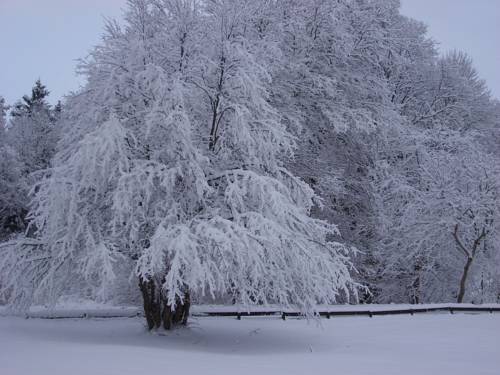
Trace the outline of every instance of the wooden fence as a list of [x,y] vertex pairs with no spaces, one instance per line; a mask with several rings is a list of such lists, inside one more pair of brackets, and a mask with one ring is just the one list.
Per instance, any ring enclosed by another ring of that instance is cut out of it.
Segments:
[[[476,306],[468,305],[461,306],[456,304],[441,304],[433,306],[433,305],[415,306],[398,308],[397,306],[384,308],[373,304],[374,308],[370,309],[370,305],[359,305],[363,308],[356,309],[353,305],[349,309],[332,307],[328,309],[321,309],[318,313],[319,316],[329,319],[334,317],[349,316],[365,316],[369,317],[389,315],[398,315],[405,314],[410,315],[437,312],[443,312],[452,314],[457,313],[496,313],[500,312],[500,305],[480,305]],[[86,311],[82,310],[50,310],[31,312],[24,315],[25,318],[58,319],[97,318],[129,318],[142,316],[142,310],[137,308],[128,308],[122,309],[118,309],[98,310],[100,309]],[[212,309],[203,310],[203,306],[197,306],[191,315],[195,317],[232,317],[240,320],[245,317],[279,317],[285,321],[288,317],[295,318],[299,318],[303,316],[300,312],[288,311],[284,311],[276,309],[249,311],[233,311],[226,307],[220,310]],[[0,315],[8,315],[5,313],[0,313]]]
[[[408,314],[410,315],[433,312],[448,312],[452,314],[456,312],[465,312],[488,313],[500,312],[500,306],[496,307],[485,307],[479,306],[475,307],[445,306],[438,306],[440,307],[405,308],[401,309],[351,310],[331,310],[321,311],[317,314],[328,319],[332,317],[341,316],[366,316],[371,317],[375,316]],[[280,316],[284,321],[288,317],[299,317],[303,316],[300,312],[281,311],[270,310],[270,311],[239,312],[219,311],[205,312],[193,314],[195,316],[228,317],[235,317],[239,320],[243,317],[268,316]]]

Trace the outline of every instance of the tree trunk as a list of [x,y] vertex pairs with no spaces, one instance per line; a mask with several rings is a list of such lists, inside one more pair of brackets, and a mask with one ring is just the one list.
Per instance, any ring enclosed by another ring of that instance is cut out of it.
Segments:
[[461,278],[460,283],[459,291],[457,299],[457,303],[462,303],[465,293],[467,279],[470,267],[471,267],[473,260],[473,258],[469,257],[464,267],[464,270]]
[[176,301],[176,305],[174,309],[168,304],[161,290],[161,286],[157,285],[154,280],[146,280],[140,279],[139,284],[143,299],[144,311],[149,331],[163,326],[164,329],[169,330],[173,329],[176,325],[186,325],[188,320],[190,305],[190,296],[189,291],[185,291],[184,300],[181,304],[180,298]]
[[417,262],[414,267],[414,270],[416,274],[416,277],[412,285],[412,290],[411,303],[414,304],[419,304],[420,302],[421,286],[421,274],[420,272],[422,268],[421,264],[421,261],[417,261]]

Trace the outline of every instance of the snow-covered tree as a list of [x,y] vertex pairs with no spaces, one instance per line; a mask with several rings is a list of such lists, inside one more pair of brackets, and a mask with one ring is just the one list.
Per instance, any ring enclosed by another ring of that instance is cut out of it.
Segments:
[[23,218],[25,214],[26,200],[26,186],[21,173],[22,168],[14,149],[9,145],[7,136],[6,125],[6,113],[8,109],[3,98],[0,96],[0,240],[6,239],[23,227]]
[[[246,28],[253,8],[245,2],[223,1],[206,2],[130,0],[124,28],[109,23],[103,43],[81,68],[89,74],[87,88],[68,102],[68,128],[73,131],[64,139],[47,177],[38,183],[30,217],[36,232],[37,246],[20,241],[5,258],[3,275],[21,276],[29,282],[7,284],[12,300],[32,302],[38,300],[56,301],[71,280],[79,282],[92,297],[108,299],[114,279],[127,280],[131,270],[140,287],[149,328],[163,326],[168,329],[187,320],[191,297],[229,295],[241,304],[277,303],[284,306],[297,306],[304,314],[313,315],[317,303],[333,303],[339,295],[347,296],[353,292],[355,285],[350,276],[349,248],[331,239],[338,233],[335,225],[310,217],[311,207],[319,200],[309,187],[285,168],[284,160],[293,154],[296,142],[281,120],[282,116],[270,103],[271,76],[265,64],[254,57],[255,41],[247,39]],[[29,293],[22,287],[32,285]]]
[[[493,263],[497,253],[498,231],[498,171],[495,159],[479,150],[471,139],[447,130],[442,136],[447,141],[440,143],[436,132],[432,132],[432,139],[427,139],[427,148],[418,149],[418,175],[413,183],[404,183],[393,174],[385,179],[381,187],[386,208],[380,207],[387,216],[388,227],[383,246],[387,248],[387,278],[385,300],[403,300],[407,298],[411,302],[457,300],[462,303],[472,273],[482,271],[473,267],[478,258],[485,257]],[[483,263],[482,270],[487,269]]]
[[[0,215],[2,237],[9,236],[15,233],[21,232],[26,229],[26,222],[25,217],[28,210],[28,193],[31,185],[37,179],[36,172],[47,168],[54,153],[57,140],[56,119],[54,112],[46,100],[48,92],[44,85],[38,80],[33,87],[31,96],[24,96],[23,101],[16,104],[10,113],[11,117],[9,122],[8,129],[2,126],[0,137],[1,167],[3,178],[1,183],[2,197],[2,204]],[[1,102],[2,113],[5,113],[5,105]]]
[[13,108],[11,112],[11,116],[16,117],[23,116],[31,114],[35,111],[46,110],[48,113],[49,106],[46,100],[47,96],[51,93],[47,89],[45,85],[42,84],[40,79],[38,79],[32,89],[31,95],[24,95],[22,99],[14,104]]
[[[245,305],[269,303],[298,306],[304,314],[313,314],[315,302],[344,302],[358,283],[370,288],[362,302],[493,301],[500,295],[498,209],[500,104],[494,100],[465,53],[453,52],[440,56],[423,23],[401,16],[399,0],[202,0],[129,0],[123,23],[108,21],[102,43],[78,67],[88,81],[81,91],[69,97],[62,110],[46,103],[47,90],[40,82],[13,110],[12,124],[6,134],[9,152],[0,167],[9,193],[22,181],[34,182],[28,233],[2,246],[0,285],[16,305],[25,307],[34,302],[55,302],[62,294],[77,293],[93,299],[135,302],[142,298],[149,327],[169,327],[187,320],[191,300],[235,301]],[[352,263],[357,271],[353,281],[348,274]]]
[[17,157],[16,153],[8,144],[0,141],[0,240],[4,240],[13,234],[25,228],[24,219],[26,212],[26,204],[27,186],[22,174],[22,166]]
[[12,119],[10,124],[8,133],[9,143],[16,152],[18,156],[19,161],[24,164],[24,174],[27,176],[36,171],[47,168],[54,153],[57,140],[57,133],[55,122],[54,112],[46,100],[49,93],[44,85],[38,79],[32,90],[32,96],[23,96],[23,101],[16,104],[11,112]]
[[[476,261],[481,243],[485,246],[489,241],[490,265],[485,259],[480,267],[484,270],[495,266],[493,260],[497,251],[494,219],[490,229],[486,229],[484,211],[471,206],[490,207],[491,211],[488,215],[492,218],[498,213],[496,192],[498,181],[497,159],[484,145],[498,127],[495,117],[494,104],[483,81],[478,78],[469,58],[460,53],[452,53],[438,60],[428,53],[426,59],[407,72],[412,74],[405,78],[410,84],[396,83],[395,97],[399,103],[404,127],[396,128],[388,141],[378,163],[383,175],[379,189],[379,210],[384,233],[380,245],[386,264],[381,277],[385,291],[380,300],[420,302],[426,301],[463,300],[472,264]],[[461,262],[455,249],[460,250],[465,259]],[[475,236],[471,227],[483,228]],[[488,186],[488,194],[484,193],[484,186]],[[399,90],[410,85],[413,89]],[[476,212],[467,216],[465,212]],[[467,251],[465,243],[470,243]]]

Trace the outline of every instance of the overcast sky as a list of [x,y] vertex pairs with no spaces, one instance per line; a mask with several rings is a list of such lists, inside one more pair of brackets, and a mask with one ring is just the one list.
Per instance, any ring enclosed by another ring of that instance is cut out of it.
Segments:
[[[24,94],[29,93],[34,82],[39,76],[52,93],[50,100],[54,102],[68,92],[77,89],[81,83],[74,73],[77,59],[85,56],[93,45],[99,42],[104,17],[119,17],[126,0],[0,0],[0,95],[4,96],[8,103],[12,103]],[[441,50],[460,49],[471,55],[480,74],[486,81],[496,97],[500,97],[500,0],[402,0],[402,13],[428,23],[430,36],[440,43]]]
[[426,22],[429,34],[439,45],[441,52],[456,49],[466,51],[473,59],[476,67],[481,77],[486,80],[493,94],[500,99],[500,0],[401,0],[402,6],[402,13],[411,17]]

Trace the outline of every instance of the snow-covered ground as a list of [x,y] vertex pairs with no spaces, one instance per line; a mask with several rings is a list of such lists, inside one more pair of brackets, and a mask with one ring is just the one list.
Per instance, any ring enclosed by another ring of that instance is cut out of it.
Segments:
[[500,375],[500,314],[445,314],[434,313],[414,316],[346,317],[321,320],[321,327],[314,321],[272,318],[244,318],[240,321],[232,318],[192,318],[189,328],[167,333],[147,333],[142,318],[46,320],[0,317],[0,375],[132,375],[172,373],[214,375],[236,374],[241,375],[289,374],[390,375],[461,375]]

